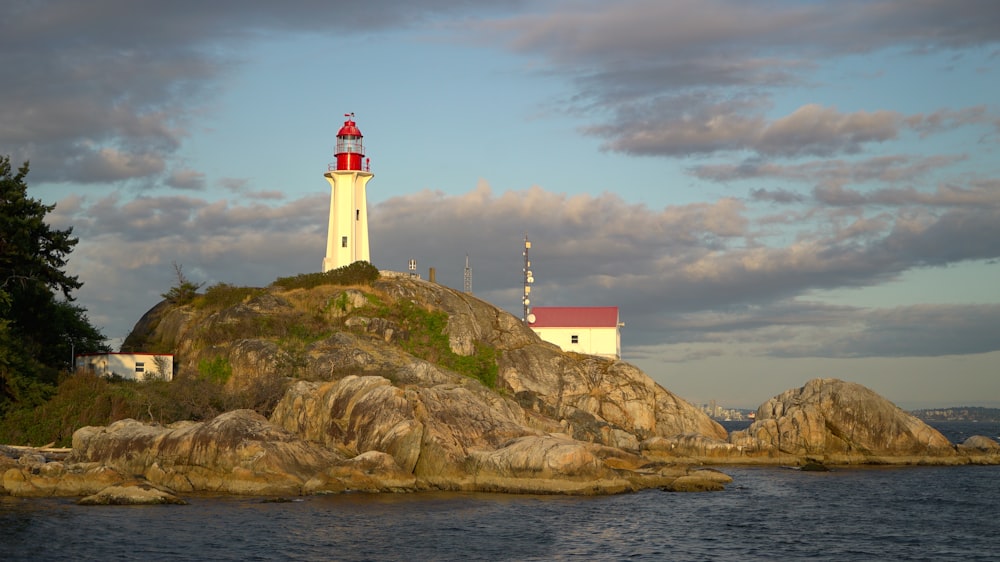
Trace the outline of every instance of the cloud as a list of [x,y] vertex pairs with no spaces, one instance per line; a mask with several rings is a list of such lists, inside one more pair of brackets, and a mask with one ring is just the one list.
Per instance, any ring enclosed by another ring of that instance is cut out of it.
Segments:
[[[842,112],[828,105],[805,103],[784,116],[772,116],[774,93],[790,86],[815,85],[814,71],[833,58],[892,49],[908,50],[916,56],[929,49],[965,49],[1000,41],[1000,27],[989,0],[788,3],[772,1],[750,4],[733,0],[629,0],[611,3],[554,3],[514,12],[523,2],[493,2],[486,6],[470,0],[419,0],[402,5],[391,1],[276,4],[227,0],[205,4],[136,1],[123,10],[117,2],[99,0],[83,6],[67,0],[50,0],[13,5],[0,23],[0,64],[11,77],[0,94],[0,142],[16,161],[31,160],[39,182],[103,183],[142,180],[141,185],[189,185],[176,176],[166,176],[203,112],[215,102],[228,77],[245,62],[245,45],[265,38],[360,34],[394,30],[433,30],[451,40],[473,37],[540,60],[533,68],[570,79],[576,88],[562,108],[592,121],[582,130],[601,139],[606,150],[635,155],[670,157],[748,151],[767,157],[833,156],[853,153],[897,137],[903,128],[925,135],[990,122],[987,107],[943,108],[929,114],[906,115],[878,108]],[[274,191],[261,191],[259,198],[275,197]]]
[[689,173],[701,180],[717,182],[729,182],[756,179],[774,179],[828,186],[841,186],[848,183],[862,183],[873,182],[886,183],[915,182],[931,176],[935,172],[967,159],[965,154],[955,155],[917,156],[897,154],[848,160],[842,159],[825,159],[793,164],[781,164],[761,159],[749,159],[737,164],[704,164],[689,168]]
[[696,103],[686,112],[669,112],[653,110],[653,114],[667,115],[661,122],[649,118],[649,113],[642,119],[621,118],[616,124],[589,128],[584,131],[595,136],[612,137],[603,147],[609,150],[639,155],[656,155],[677,156],[724,151],[752,151],[768,157],[827,156],[859,153],[865,144],[884,142],[898,137],[903,120],[900,114],[890,111],[840,113],[836,109],[812,104],[802,106],[789,115],[769,122],[760,113],[746,111],[748,104],[718,104],[711,106]]
[[916,115],[906,118],[907,125],[920,133],[922,137],[968,125],[978,125],[990,117],[986,106],[977,106],[958,110],[942,109],[927,115]]
[[932,191],[918,190],[914,188],[884,188],[865,192],[836,186],[819,186],[812,192],[817,201],[826,205],[837,206],[898,206],[915,205],[931,207],[994,207],[1000,205],[1000,189],[979,186],[965,187],[950,185],[941,185]]
[[[97,0],[83,4],[69,0],[42,0],[6,5],[0,24],[0,65],[8,78],[0,92],[0,144],[14,161],[31,160],[37,182],[101,183],[128,180],[158,180],[187,138],[202,111],[215,100],[227,77],[244,62],[245,45],[265,37],[370,33],[379,30],[419,27],[447,15],[475,13],[483,8],[468,0],[417,0],[403,4],[382,0],[363,2],[302,2],[285,5],[272,2],[223,0],[209,3],[137,0],[125,6],[114,0]],[[185,183],[174,176],[164,179],[175,186]],[[489,9],[507,6],[508,2],[492,2]]]
[[[438,282],[461,289],[466,255],[471,256],[475,295],[516,313],[520,303],[523,236],[527,233],[533,243],[534,301],[540,305],[619,305],[628,324],[630,345],[646,346],[675,343],[748,345],[759,355],[834,354],[841,356],[877,354],[874,347],[851,346],[850,331],[889,323],[866,309],[799,303],[817,290],[879,285],[915,268],[1000,258],[1000,205],[951,207],[941,212],[914,215],[903,208],[841,224],[839,214],[809,216],[793,226],[799,233],[791,243],[778,238],[765,243],[755,235],[760,227],[744,202],[731,198],[655,209],[627,203],[612,193],[597,196],[554,193],[539,188],[495,193],[484,181],[475,189],[457,196],[428,190],[383,201],[370,209],[372,256],[377,268],[404,271],[412,257],[426,279],[428,267],[436,268]],[[58,224],[73,223],[82,243],[70,262],[88,287],[80,296],[95,317],[105,318],[121,333],[170,286],[172,261],[200,274],[196,281],[265,285],[278,277],[319,270],[323,255],[328,198],[320,194],[273,205],[216,201],[177,196],[143,197],[128,202],[112,196],[89,202],[75,196],[57,205]],[[943,338],[939,346],[925,341],[923,354],[956,353],[954,340]],[[963,330],[995,320],[996,307],[989,307]],[[147,295],[136,302],[109,308],[106,303],[126,294]]]
[[977,46],[1000,39],[1000,17],[993,12],[990,0],[929,1],[887,0],[873,2],[860,0],[791,3],[773,0],[751,4],[734,0],[636,0],[616,3],[594,3],[589,6],[566,4],[551,13],[521,15],[485,24],[488,30],[508,35],[511,49],[529,53],[541,53],[563,63],[590,60],[602,63],[649,60],[663,53],[672,53],[678,58],[718,57],[719,53],[744,58],[762,52],[783,52],[793,47],[803,56],[825,56],[869,52],[876,49],[905,45],[918,49]]
[[844,115],[835,109],[808,103],[788,116],[771,122],[761,133],[758,141],[752,145],[760,154],[786,156],[809,155],[829,155],[859,152],[864,143],[881,142],[895,138],[898,133],[899,114],[891,111],[859,112]]
[[917,58],[932,50],[974,49],[1000,41],[1000,19],[987,0],[913,2],[905,0],[791,3],[776,1],[749,3],[732,0],[638,0],[626,2],[564,5],[548,13],[534,13],[481,23],[481,31],[492,40],[503,39],[512,51],[543,61],[550,72],[573,79],[577,92],[562,104],[566,111],[598,121],[582,130],[603,140],[604,149],[633,155],[672,157],[746,151],[769,157],[833,156],[859,153],[866,145],[895,139],[906,128],[925,136],[964,126],[982,125],[987,113],[986,107],[944,108],[930,114],[907,115],[878,107],[845,112],[819,103],[804,103],[785,117],[769,117],[777,93],[793,86],[816,87],[816,70],[847,57],[896,50]]
[[864,310],[856,315],[857,324],[854,329],[833,333],[821,344],[813,342],[802,345],[790,345],[772,353],[784,357],[921,357],[986,353],[1000,350],[1000,304],[946,305],[935,304]]
[[1000,350],[1000,305],[931,304],[875,308],[838,306],[795,299],[775,302],[768,305],[742,307],[725,312],[694,312],[665,317],[662,329],[671,336],[662,342],[641,347],[641,356],[673,362],[679,362],[732,355],[736,349],[744,356],[791,358],[931,357],[988,353]]
[[285,194],[278,190],[251,190],[250,180],[246,178],[221,178],[218,182],[219,185],[232,193],[239,194],[242,199],[247,200],[270,201],[277,201],[285,198]]
[[189,190],[202,190],[205,186],[205,177],[204,173],[195,170],[187,169],[182,169],[178,170],[174,170],[165,181],[166,185],[173,188]]

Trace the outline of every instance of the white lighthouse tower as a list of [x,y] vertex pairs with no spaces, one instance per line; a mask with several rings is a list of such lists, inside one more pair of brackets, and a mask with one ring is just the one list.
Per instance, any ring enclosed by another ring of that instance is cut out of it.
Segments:
[[373,175],[370,171],[369,159],[365,159],[361,133],[353,119],[355,114],[350,113],[337,135],[335,161],[324,175],[332,187],[327,246],[322,271],[326,272],[359,261],[370,261],[366,193],[366,185]]

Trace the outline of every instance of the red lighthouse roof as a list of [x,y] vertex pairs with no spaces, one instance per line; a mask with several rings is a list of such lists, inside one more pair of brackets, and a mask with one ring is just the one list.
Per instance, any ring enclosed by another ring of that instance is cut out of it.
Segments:
[[357,127],[355,121],[353,121],[353,114],[347,114],[344,116],[349,117],[344,123],[344,124],[337,134],[337,136],[348,136],[346,135],[361,137],[363,136],[359,129]]

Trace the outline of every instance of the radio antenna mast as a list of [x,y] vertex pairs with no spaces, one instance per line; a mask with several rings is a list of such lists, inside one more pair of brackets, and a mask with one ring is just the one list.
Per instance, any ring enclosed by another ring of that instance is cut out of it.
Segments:
[[464,293],[472,295],[472,269],[470,265],[469,255],[466,253],[466,260],[464,274]]
[[529,254],[531,244],[528,238],[527,234],[525,234],[523,255],[524,261],[523,274],[524,272],[524,289],[522,302],[523,304],[523,314],[522,321],[526,324],[530,324],[533,320],[533,315],[530,314],[530,298],[531,286],[534,282]]

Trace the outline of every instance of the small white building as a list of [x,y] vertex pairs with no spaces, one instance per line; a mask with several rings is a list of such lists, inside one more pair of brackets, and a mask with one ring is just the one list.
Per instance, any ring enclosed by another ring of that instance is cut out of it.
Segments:
[[84,369],[99,376],[108,377],[117,376],[124,379],[141,381],[150,380],[172,380],[173,374],[173,354],[119,353],[108,353],[82,354],[76,356],[76,369]]
[[529,316],[529,325],[543,340],[557,345],[565,351],[594,355],[615,359],[621,359],[620,323],[618,306],[608,306],[606,307],[534,307]]

